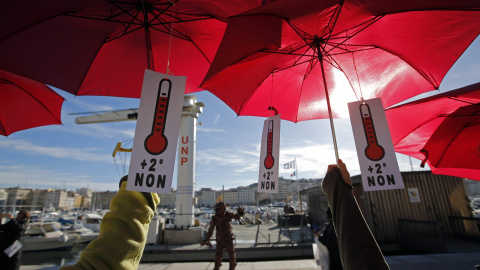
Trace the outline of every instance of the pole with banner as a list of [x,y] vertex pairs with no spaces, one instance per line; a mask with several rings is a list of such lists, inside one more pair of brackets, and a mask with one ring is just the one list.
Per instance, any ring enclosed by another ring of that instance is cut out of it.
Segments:
[[155,72],[147,69],[145,72],[136,127],[128,176],[127,190],[166,194],[170,194],[171,190],[177,145],[179,133],[184,93],[185,91],[186,77],[169,75],[167,80],[167,75]]
[[289,175],[292,177],[292,176],[296,176],[297,188],[297,193],[298,199],[300,206],[300,212],[303,212],[302,205],[300,197],[299,180],[298,176],[298,172],[297,168],[298,168],[296,160],[296,156],[294,159],[294,160],[284,164],[284,169],[294,169],[294,170],[293,174]]
[[404,185],[398,165],[387,121],[382,103],[380,97],[375,99],[365,100],[349,103],[348,105],[358,158],[359,160],[364,191],[399,189],[403,189]]
[[298,168],[297,164],[298,165],[296,161],[296,156],[294,160],[295,168],[295,172],[297,184],[298,200],[299,200],[300,212],[302,215],[303,211],[303,207],[300,195],[299,179],[298,174]]
[[280,115],[275,115],[264,121],[264,126],[262,135],[260,159],[259,170],[258,187],[257,191],[260,193],[278,193],[279,152],[280,140]]

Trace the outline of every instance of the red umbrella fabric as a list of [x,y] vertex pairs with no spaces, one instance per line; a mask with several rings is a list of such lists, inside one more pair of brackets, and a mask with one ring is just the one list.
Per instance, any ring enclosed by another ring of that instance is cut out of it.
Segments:
[[[76,95],[100,95],[139,98],[145,69],[166,73],[169,62],[169,72],[177,76],[187,76],[187,92],[194,92],[200,90],[199,86],[208,69],[222,38],[226,25],[226,17],[259,6],[261,0],[234,1],[226,0],[146,0],[142,1],[130,0],[119,1],[111,0],[87,0],[77,1],[48,0],[44,1],[3,1],[0,6],[0,68],[59,88]],[[173,27],[171,42],[170,40],[170,28]]]
[[15,132],[35,127],[49,125],[61,125],[61,110],[64,99],[54,91],[45,85],[41,83],[1,70],[0,71],[0,135],[7,136]]
[[433,173],[463,177],[480,181],[480,82],[453,91],[408,103],[385,110],[394,145],[395,151],[422,160],[429,165]]
[[295,122],[314,119],[329,118],[324,88],[328,88],[329,95],[332,100],[334,117],[342,116],[336,103],[344,103],[345,109],[347,101],[381,97],[385,108],[423,92],[436,89],[449,69],[480,32],[480,1],[474,0],[445,1],[429,0],[422,1],[334,0],[322,1],[308,0],[279,0],[247,12],[231,17],[223,39],[212,64],[201,86],[219,97],[239,115],[270,116],[269,106],[273,106],[283,119]]

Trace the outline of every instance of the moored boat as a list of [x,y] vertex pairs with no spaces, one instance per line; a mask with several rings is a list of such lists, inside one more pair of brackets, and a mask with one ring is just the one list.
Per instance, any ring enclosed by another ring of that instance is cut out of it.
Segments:
[[60,224],[57,222],[37,222],[33,223],[30,223],[23,239],[23,244],[22,251],[39,251],[61,249],[70,249],[74,245],[76,241],[76,237],[71,237],[66,233],[60,231]]

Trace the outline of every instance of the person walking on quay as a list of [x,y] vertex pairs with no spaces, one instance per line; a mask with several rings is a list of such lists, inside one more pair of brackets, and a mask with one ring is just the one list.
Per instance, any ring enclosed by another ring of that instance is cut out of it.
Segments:
[[318,238],[319,242],[326,246],[328,250],[329,256],[330,267],[328,268],[331,270],[341,270],[343,269],[341,261],[336,232],[334,227],[332,213],[329,206],[326,211],[327,217],[329,221],[321,236],[316,230],[313,235]]
[[207,245],[212,248],[210,241],[212,235],[215,228],[216,228],[216,243],[217,243],[215,255],[215,263],[214,270],[220,269],[222,259],[224,250],[227,249],[229,256],[230,266],[229,270],[234,270],[236,266],[236,257],[234,248],[233,243],[233,237],[231,221],[233,219],[239,220],[245,214],[243,208],[237,208],[237,212],[236,214],[226,211],[226,205],[222,202],[220,202],[215,205],[215,214],[212,218],[208,231],[205,238],[201,244],[202,246]]
[[9,248],[11,248],[15,245],[21,245],[23,238],[25,232],[27,228],[28,222],[30,218],[30,212],[22,209],[18,213],[15,219],[11,219],[7,223],[0,225],[0,263],[1,269],[11,270],[15,270],[20,268],[21,256],[21,248],[17,251],[7,255],[4,251]]

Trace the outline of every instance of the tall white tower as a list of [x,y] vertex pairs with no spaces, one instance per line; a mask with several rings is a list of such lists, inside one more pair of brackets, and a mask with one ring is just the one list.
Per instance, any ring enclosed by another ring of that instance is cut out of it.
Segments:
[[178,144],[177,177],[176,208],[175,226],[178,228],[187,228],[193,226],[195,198],[194,193],[195,165],[196,132],[198,115],[203,112],[204,103],[200,102],[197,102],[195,95],[186,95],[184,99]]

